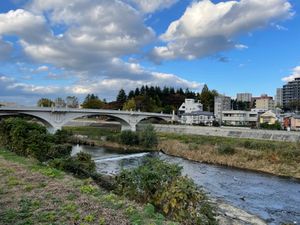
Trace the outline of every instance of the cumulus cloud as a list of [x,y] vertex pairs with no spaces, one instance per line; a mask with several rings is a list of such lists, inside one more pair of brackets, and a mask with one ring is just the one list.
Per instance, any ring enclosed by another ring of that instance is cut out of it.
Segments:
[[168,8],[175,4],[179,0],[130,0],[133,2],[144,12],[146,13],[150,13],[167,8]]
[[281,81],[288,82],[295,80],[295,78],[300,78],[300,66],[298,66],[292,69],[292,73],[289,75],[281,79],[283,80]]
[[160,38],[168,44],[161,46],[155,47],[151,55],[154,60],[159,60],[180,58],[191,59],[202,57],[232,48],[236,46],[233,40],[239,35],[267,25],[274,20],[281,20],[289,18],[294,14],[291,11],[292,7],[288,0],[270,0],[266,1],[252,0],[228,1],[214,4],[211,0],[194,1],[186,10],[180,19],[172,22],[166,31]]

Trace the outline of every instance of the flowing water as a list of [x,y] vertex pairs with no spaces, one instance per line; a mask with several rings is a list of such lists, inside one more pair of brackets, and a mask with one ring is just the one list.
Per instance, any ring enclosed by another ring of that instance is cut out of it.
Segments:
[[287,223],[300,225],[300,183],[298,180],[282,178],[265,174],[252,172],[236,169],[220,166],[210,165],[191,161],[158,153],[147,153],[127,154],[99,147],[78,146],[74,146],[72,154],[75,154],[81,150],[90,154],[96,163],[98,173],[112,174],[116,174],[123,168],[132,168],[138,166],[147,156],[158,157],[172,163],[177,163],[183,167],[183,173],[193,179],[195,183],[201,186],[211,197],[219,199],[258,216],[266,221],[271,225],[278,225],[283,223]]

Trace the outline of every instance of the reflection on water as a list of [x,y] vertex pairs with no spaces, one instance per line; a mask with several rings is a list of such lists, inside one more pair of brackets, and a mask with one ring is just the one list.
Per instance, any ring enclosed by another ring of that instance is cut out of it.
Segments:
[[290,179],[285,179],[274,176],[251,172],[244,171],[236,169],[193,162],[179,158],[156,153],[152,154],[148,153],[128,154],[123,154],[119,152],[98,147],[74,146],[72,154],[82,151],[91,154],[96,163],[98,172],[108,174],[116,174],[123,168],[132,168],[142,163],[146,156],[158,157],[169,162],[177,163],[183,167],[183,173],[187,175],[193,179],[195,183],[204,187],[210,195],[216,198],[221,199],[229,203],[261,217],[270,224],[275,225],[285,222],[289,222],[300,225],[300,182]]

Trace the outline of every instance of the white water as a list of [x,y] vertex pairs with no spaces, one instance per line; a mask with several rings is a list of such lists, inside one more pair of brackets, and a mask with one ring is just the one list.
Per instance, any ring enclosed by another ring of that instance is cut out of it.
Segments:
[[112,157],[106,158],[108,157],[93,158],[93,159],[96,163],[100,162],[115,161],[121,160],[124,159],[137,158],[146,156],[146,155],[150,153],[136,153],[138,154],[125,155],[121,156],[117,156],[117,155]]

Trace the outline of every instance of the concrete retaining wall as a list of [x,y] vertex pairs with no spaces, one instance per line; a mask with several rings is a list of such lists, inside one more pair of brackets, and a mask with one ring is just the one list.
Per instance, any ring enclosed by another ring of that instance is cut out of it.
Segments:
[[174,133],[183,134],[191,134],[211,136],[231,137],[236,138],[245,138],[254,139],[269,140],[284,141],[295,142],[300,141],[300,132],[277,131],[265,130],[246,129],[242,128],[222,127],[221,128],[217,127],[206,127],[196,126],[174,125],[166,125],[154,124],[155,130],[158,132]]

